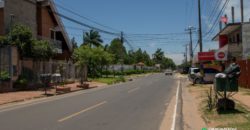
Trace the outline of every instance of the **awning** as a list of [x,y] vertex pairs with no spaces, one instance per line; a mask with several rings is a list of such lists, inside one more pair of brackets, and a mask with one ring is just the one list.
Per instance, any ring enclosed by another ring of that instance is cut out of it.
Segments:
[[233,32],[238,29],[240,29],[241,25],[241,23],[229,23],[231,24],[227,24],[227,26],[216,35],[212,40],[214,41],[218,41],[219,40],[219,36],[222,35],[227,35]]

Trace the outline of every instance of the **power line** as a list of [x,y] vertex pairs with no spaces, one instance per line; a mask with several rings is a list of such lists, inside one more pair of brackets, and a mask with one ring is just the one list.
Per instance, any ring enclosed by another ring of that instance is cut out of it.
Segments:
[[214,22],[213,21],[213,25],[210,29],[203,37],[206,37],[213,32],[215,28],[218,24],[218,21],[220,17],[224,11],[228,4],[230,0],[226,0],[224,3],[222,8],[216,18]]
[[86,20],[94,23],[105,28],[110,29],[114,31],[120,31],[118,30],[113,28],[99,23],[91,19],[81,15],[75,12],[74,11],[62,6],[63,5],[61,5],[57,3],[56,2],[57,7],[61,8],[61,9],[66,11],[77,16]]

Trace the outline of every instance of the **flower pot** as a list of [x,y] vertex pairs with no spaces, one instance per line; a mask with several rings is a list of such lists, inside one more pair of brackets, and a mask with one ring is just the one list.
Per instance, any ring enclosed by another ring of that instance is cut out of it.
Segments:
[[70,92],[71,90],[71,88],[69,87],[57,87],[56,90],[57,94],[59,92],[67,93],[65,92]]
[[81,85],[77,85],[77,87],[85,89],[89,89],[89,84],[85,83]]

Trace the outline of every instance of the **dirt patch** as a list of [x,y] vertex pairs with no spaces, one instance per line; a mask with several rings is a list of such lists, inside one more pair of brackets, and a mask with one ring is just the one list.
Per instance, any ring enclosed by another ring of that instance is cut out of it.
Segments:
[[204,91],[201,89],[190,89],[189,86],[183,86],[183,94],[182,92],[183,100],[183,116],[184,126],[184,130],[199,130],[208,126],[206,124],[203,120],[201,116],[201,111],[200,113],[198,105],[201,100],[202,100],[201,97],[200,92]]

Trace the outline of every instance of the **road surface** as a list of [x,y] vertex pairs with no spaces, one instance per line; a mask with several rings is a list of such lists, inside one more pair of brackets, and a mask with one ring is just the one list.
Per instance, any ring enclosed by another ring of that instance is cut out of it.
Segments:
[[[113,85],[106,88],[99,88],[90,90],[86,90],[68,94],[39,100],[3,108],[0,108],[0,130],[158,130],[161,124],[167,106],[166,105],[176,93],[178,84],[178,80],[171,76],[166,76],[163,74],[154,74],[149,76],[137,79],[131,82]],[[174,113],[168,113],[172,115]]]

